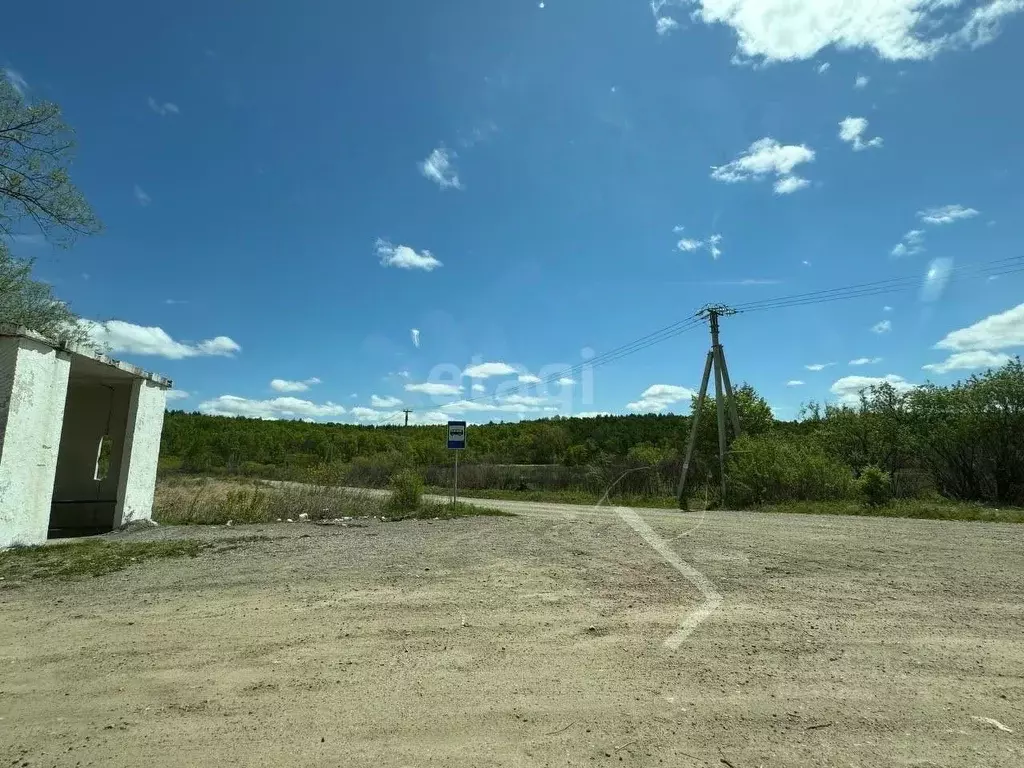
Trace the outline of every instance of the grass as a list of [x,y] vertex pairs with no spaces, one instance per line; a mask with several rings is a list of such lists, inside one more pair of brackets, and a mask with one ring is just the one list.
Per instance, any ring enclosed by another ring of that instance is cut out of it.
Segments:
[[54,579],[67,580],[98,576],[122,570],[134,564],[153,559],[195,557],[206,546],[194,540],[135,542],[86,541],[28,547],[20,547],[0,552],[0,578],[9,583],[41,579]]
[[811,502],[797,501],[763,507],[756,510],[767,513],[776,513],[894,517],[923,519],[1018,523],[1024,523],[1024,509],[1014,508],[997,508],[971,503],[940,499],[919,499],[897,500],[883,506],[869,507],[857,501]]
[[327,486],[293,485],[271,485],[261,482],[198,478],[177,478],[158,482],[154,505],[154,520],[164,525],[222,525],[230,521],[236,524],[270,523],[280,520],[298,520],[300,514],[306,514],[311,521],[344,517],[381,516],[393,521],[411,519],[448,519],[476,516],[514,516],[503,511],[461,503],[454,507],[445,503],[415,499],[413,495],[389,497],[385,494]]
[[414,519],[425,520],[441,519],[446,520],[467,517],[483,516],[512,517],[517,516],[512,513],[492,508],[482,507],[458,501],[455,505],[448,503],[428,501],[422,501],[419,506],[411,510],[394,512],[389,513],[388,519],[393,521]]
[[267,523],[288,519],[297,520],[303,513],[311,520],[376,515],[380,514],[386,500],[377,494],[355,492],[327,486],[294,485],[272,486],[262,482],[198,478],[177,478],[159,481],[154,502],[154,518],[158,523],[172,525],[221,525],[231,521],[236,524]]
[[[535,490],[523,491],[496,489],[463,489],[459,488],[459,497],[550,503],[557,503],[587,505],[596,505],[601,499],[603,495],[579,490]],[[669,496],[615,496],[609,498],[606,503],[622,506],[673,509],[678,509],[677,499]],[[428,488],[426,492],[435,495],[450,495],[452,489],[434,486]]]

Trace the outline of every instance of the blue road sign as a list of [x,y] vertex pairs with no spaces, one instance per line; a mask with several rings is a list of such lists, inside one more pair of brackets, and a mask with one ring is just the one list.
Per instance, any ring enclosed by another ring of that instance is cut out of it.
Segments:
[[465,449],[466,443],[466,421],[448,421],[448,427],[447,448],[454,450],[461,450]]

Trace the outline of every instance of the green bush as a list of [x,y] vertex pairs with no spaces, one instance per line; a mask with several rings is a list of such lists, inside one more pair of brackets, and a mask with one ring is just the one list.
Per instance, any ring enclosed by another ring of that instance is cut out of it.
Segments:
[[423,481],[419,474],[412,470],[406,469],[395,472],[390,481],[391,495],[387,504],[387,510],[394,512],[407,512],[419,508],[422,502],[423,488]]
[[731,446],[727,467],[728,504],[743,507],[797,500],[819,501],[845,499],[853,496],[854,488],[852,473],[846,465],[826,453],[815,441],[770,434],[756,436],[742,435]]
[[859,492],[865,505],[872,507],[880,507],[889,503],[893,495],[890,475],[878,467],[871,465],[864,468],[857,483]]

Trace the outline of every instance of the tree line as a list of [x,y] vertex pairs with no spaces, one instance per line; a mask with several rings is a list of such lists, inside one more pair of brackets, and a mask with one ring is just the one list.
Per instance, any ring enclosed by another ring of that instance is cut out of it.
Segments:
[[[748,384],[736,390],[743,435],[729,442],[726,467],[729,504],[755,505],[794,500],[820,501],[853,498],[866,471],[882,478],[884,498],[940,495],[954,499],[1024,506],[1024,365],[1018,360],[947,386],[930,384],[902,391],[886,383],[863,391],[858,403],[808,404],[797,421],[776,421],[766,401]],[[655,414],[551,419],[470,426],[459,483],[513,489],[579,489],[597,493],[674,495],[692,415]],[[179,411],[167,413],[161,450],[163,470],[202,473],[229,473],[267,477],[303,477],[314,471],[334,482],[384,486],[395,471],[412,467],[437,484],[445,483],[451,462],[443,426],[378,427],[221,417]],[[702,494],[716,496],[720,474],[714,400],[709,398],[701,416],[689,484]]]

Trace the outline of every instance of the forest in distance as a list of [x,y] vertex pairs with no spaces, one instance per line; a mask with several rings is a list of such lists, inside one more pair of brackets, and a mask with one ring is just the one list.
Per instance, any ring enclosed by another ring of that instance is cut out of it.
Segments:
[[[777,421],[766,401],[748,384],[737,388],[736,397],[743,435],[730,440],[725,468],[730,506],[754,506],[794,501],[830,501],[860,499],[882,505],[893,499],[938,498],[1024,507],[1024,364],[1015,358],[1003,366],[948,385],[927,384],[901,390],[886,383],[863,391],[857,403],[807,404],[796,421]],[[447,485],[452,467],[443,426],[374,426],[235,418],[171,411],[166,416],[161,447],[161,472],[302,480],[382,488],[398,470],[415,469],[432,485]],[[578,491],[594,494],[673,497],[679,479],[692,413],[555,418],[470,426],[467,449],[461,454],[460,485],[467,489]],[[687,485],[716,503],[720,476],[714,399],[705,400]]]

